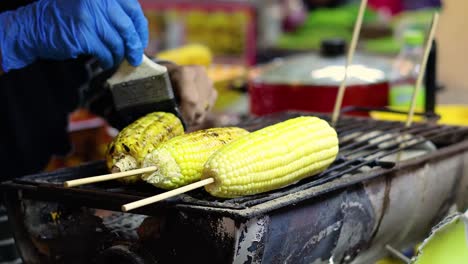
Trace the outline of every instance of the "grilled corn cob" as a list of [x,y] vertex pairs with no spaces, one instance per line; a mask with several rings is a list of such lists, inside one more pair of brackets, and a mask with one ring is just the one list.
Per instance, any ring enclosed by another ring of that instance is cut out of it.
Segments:
[[[139,168],[144,157],[158,145],[164,141],[176,136],[183,134],[184,130],[181,121],[174,115],[170,113],[160,112],[154,112],[140,118],[122,130],[109,145],[106,155],[107,166],[113,173],[122,171],[126,171]],[[131,183],[140,180],[140,174],[119,179],[125,183]]]
[[290,184],[323,171],[334,161],[338,152],[338,140],[336,132],[327,122],[318,118],[305,116],[288,120],[256,131],[236,140],[220,149],[209,158],[204,167],[202,179],[213,178],[215,182],[204,187],[213,196],[229,198],[260,193],[283,187]]
[[142,167],[155,166],[159,169],[155,172],[143,174],[141,179],[157,187],[165,189],[173,189],[200,180],[204,164],[213,153],[221,147],[238,138],[247,134],[246,130],[234,127],[227,127],[225,128],[215,128],[198,131],[175,137],[159,145],[156,149],[146,156],[142,164]]

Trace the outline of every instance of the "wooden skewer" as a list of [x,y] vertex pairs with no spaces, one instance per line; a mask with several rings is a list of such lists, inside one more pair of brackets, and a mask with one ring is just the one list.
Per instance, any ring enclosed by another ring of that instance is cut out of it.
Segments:
[[130,203],[123,205],[121,208],[122,211],[125,212],[157,202],[166,199],[170,198],[189,191],[192,190],[208,185],[214,182],[214,178],[209,178],[202,180],[182,187],[150,197],[143,199]]
[[361,2],[357,19],[355,23],[354,29],[350,46],[348,51],[346,63],[344,71],[344,77],[341,82],[336,99],[332,116],[332,125],[335,126],[338,119],[346,87],[347,78],[348,74],[348,69],[349,65],[352,61],[354,55],[362,24],[364,14],[367,4],[367,0],[361,0]]
[[[433,41],[434,40],[439,18],[439,14],[436,12],[433,16],[432,24],[429,35],[426,41],[423,56],[420,63],[420,68],[413,93],[409,111],[408,114],[405,125],[407,128],[411,126],[413,121],[414,113],[416,102],[416,97],[418,93],[421,88],[423,80],[430,51],[432,47]],[[396,157],[396,162],[399,162],[401,160],[402,152],[403,151],[399,151]],[[405,142],[398,145],[401,148],[405,147]],[[402,139],[401,135],[399,138]]]
[[407,118],[406,123],[406,127],[410,127],[412,123],[413,119],[416,102],[416,97],[422,85],[423,79],[426,69],[427,62],[434,38],[435,38],[435,34],[437,27],[439,18],[439,14],[437,12],[433,15],[433,19],[431,28],[430,33],[426,42],[424,53],[421,59],[420,68],[414,91],[413,91],[411,103],[409,112]]
[[153,172],[157,170],[157,166],[151,166],[147,167],[133,170],[115,173],[107,174],[80,179],[72,180],[64,182],[64,187],[72,187],[99,182],[112,180],[138,174],[144,173]]

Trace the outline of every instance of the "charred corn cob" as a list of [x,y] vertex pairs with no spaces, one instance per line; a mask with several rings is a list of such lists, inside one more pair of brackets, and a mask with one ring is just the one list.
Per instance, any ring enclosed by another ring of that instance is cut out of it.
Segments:
[[229,198],[260,193],[283,187],[290,184],[323,171],[334,161],[338,152],[338,139],[335,130],[325,121],[315,117],[304,117],[292,119],[261,129],[238,139],[220,149],[210,157],[204,167],[202,179],[213,178],[215,182],[204,187],[213,196]]
[[247,134],[246,130],[234,127],[229,127],[225,128],[215,128],[198,131],[175,137],[161,144],[153,151],[145,157],[142,167],[155,166],[159,169],[155,172],[143,174],[142,179],[151,184],[157,187],[165,189],[173,189],[200,180],[204,164],[213,153],[221,147],[238,138]]
[[[184,130],[181,121],[174,115],[170,113],[160,112],[154,112],[140,118],[122,130],[109,145],[106,155],[107,166],[113,173],[122,171],[126,171],[139,168],[144,157],[158,145],[163,142],[169,139],[184,133]],[[137,182],[140,178],[140,174],[119,179],[123,182],[128,183]]]

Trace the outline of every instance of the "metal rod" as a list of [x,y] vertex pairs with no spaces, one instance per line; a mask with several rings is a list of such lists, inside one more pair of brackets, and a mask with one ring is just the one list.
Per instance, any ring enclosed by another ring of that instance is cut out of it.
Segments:
[[[401,151],[401,150],[410,148],[424,143],[428,141],[427,139],[422,139],[410,144],[406,144],[404,148],[402,147],[398,147],[392,150],[386,150],[386,149],[397,146],[400,146],[400,143],[396,143],[390,146],[385,149],[378,149],[359,157],[354,158],[337,166],[333,166],[324,172],[314,177],[315,179],[319,179],[311,183],[313,186],[325,183],[335,179],[343,176],[343,175],[352,173],[361,168],[365,166],[369,166],[377,161],[382,158]],[[429,131],[424,134],[436,134],[432,138],[437,138],[451,134],[460,132],[456,130],[455,131],[451,131],[441,135],[440,131]],[[374,157],[371,159],[364,159],[366,158],[379,153],[382,152],[382,154]],[[407,143],[415,138],[409,138],[411,139],[404,140],[403,143]],[[355,163],[360,160],[362,162],[353,166],[354,162]],[[339,172],[340,168],[348,168]],[[337,174],[331,174],[335,172]]]
[[[371,149],[389,141],[396,140],[404,141],[400,138],[402,133],[413,133],[423,131],[428,131],[432,132],[430,128],[425,128],[418,127],[410,129],[406,129],[406,131],[397,129],[394,133],[398,133],[399,131],[399,134],[391,137],[384,138],[374,143],[366,144],[363,146],[358,148],[354,148],[348,152],[344,153],[347,155],[351,155],[360,151],[366,150],[367,149]],[[391,131],[390,133],[385,133],[380,135],[379,137],[385,137],[385,135],[390,135]],[[369,139],[363,142],[368,142],[373,139]]]
[[[402,131],[404,127],[396,127],[396,129],[394,125],[390,125],[388,126],[381,126],[376,129],[373,127],[369,127],[369,130],[370,129],[374,128],[371,133],[375,133],[375,136],[370,137],[365,140],[361,141],[355,141],[356,139],[365,135],[365,133],[361,133],[354,135],[356,136],[346,138],[346,141],[340,141],[340,142],[342,146],[340,146],[340,151],[346,150],[350,148],[366,144],[369,141],[390,133],[398,133]],[[345,145],[343,144],[350,141],[354,143],[349,143]]]
[[411,126],[413,119],[414,112],[416,103],[416,99],[417,95],[421,88],[425,71],[426,69],[427,62],[432,45],[434,40],[439,18],[439,14],[436,12],[433,16],[432,24],[429,36],[426,42],[426,45],[423,56],[421,60],[421,64],[414,91],[412,97],[410,108],[406,122],[406,126]]
[[426,71],[425,78],[425,86],[426,90],[425,103],[425,110],[426,114],[434,114],[435,112],[436,99],[437,85],[437,48],[436,41],[434,40],[429,54]]

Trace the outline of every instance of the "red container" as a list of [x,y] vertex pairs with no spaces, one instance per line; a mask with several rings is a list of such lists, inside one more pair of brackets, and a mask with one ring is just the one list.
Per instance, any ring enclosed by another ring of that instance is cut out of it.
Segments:
[[[250,99],[250,107],[251,113],[259,116],[282,111],[292,110],[329,113],[333,111],[334,104],[338,89],[337,87],[323,86],[276,84],[250,83],[249,87]],[[389,86],[387,82],[383,82],[370,85],[355,85],[347,87],[343,101],[342,107],[350,106],[373,107],[382,107],[388,105],[388,100]],[[354,113],[354,115],[362,115],[362,113]]]
[[[322,42],[322,49],[320,54],[310,53],[278,60],[259,68],[254,77],[251,77],[249,82],[250,108],[251,113],[255,115],[264,115],[276,112],[295,110],[315,112],[332,112],[340,84],[344,76],[345,62],[344,49],[344,43],[338,40]],[[388,105],[389,84],[388,77],[391,70],[391,61],[386,58],[356,53],[348,69],[347,87],[344,97],[342,107],[350,106],[367,107],[383,107]]]

